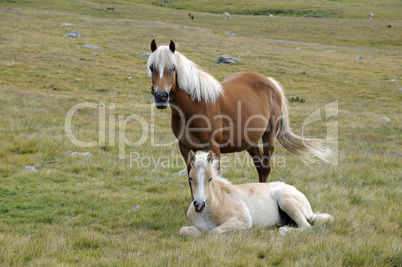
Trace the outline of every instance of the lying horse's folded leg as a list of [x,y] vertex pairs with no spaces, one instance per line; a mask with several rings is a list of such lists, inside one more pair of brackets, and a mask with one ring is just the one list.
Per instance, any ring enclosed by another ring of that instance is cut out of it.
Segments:
[[180,235],[194,236],[199,235],[202,233],[199,229],[194,226],[189,226],[191,227],[182,227],[180,231]]
[[251,218],[244,218],[244,220],[240,220],[237,218],[231,218],[226,221],[212,230],[211,232],[220,234],[225,232],[229,230],[232,230],[239,229],[243,230],[251,228],[252,224],[251,222]]
[[277,197],[278,205],[290,218],[296,222],[297,226],[302,229],[311,227],[306,217],[310,218],[314,216],[309,203],[305,197],[301,192],[297,191],[300,195],[297,195],[292,192],[287,192],[282,190],[282,191],[277,193]]

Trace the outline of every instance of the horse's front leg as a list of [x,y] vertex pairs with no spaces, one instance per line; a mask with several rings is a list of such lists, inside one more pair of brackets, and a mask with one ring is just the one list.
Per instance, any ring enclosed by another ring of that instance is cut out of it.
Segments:
[[[187,176],[190,170],[190,166],[191,165],[187,164],[188,155],[190,151],[189,149],[179,142],[179,149],[185,162],[187,166],[186,168],[187,170]],[[189,180],[189,185],[191,194],[191,198],[194,199],[193,195],[192,188],[190,181]]]
[[193,226],[188,226],[190,227],[182,227],[180,231],[180,235],[192,236],[196,236],[201,234],[202,233],[197,227]]
[[246,220],[235,218],[231,218],[226,221],[212,230],[211,233],[214,233],[221,234],[227,231],[232,230],[238,229],[243,230],[251,228],[251,222],[249,222]]
[[[212,140],[210,141],[209,150],[211,150],[212,151],[216,159],[218,159],[220,162],[220,149],[219,145],[216,141]],[[219,174],[220,176],[220,163],[217,167]]]

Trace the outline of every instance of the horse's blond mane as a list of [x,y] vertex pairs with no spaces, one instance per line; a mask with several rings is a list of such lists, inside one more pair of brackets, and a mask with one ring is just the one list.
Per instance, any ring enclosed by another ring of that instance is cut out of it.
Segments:
[[194,166],[196,167],[207,168],[211,168],[212,174],[214,178],[215,179],[220,182],[226,184],[231,184],[231,182],[225,178],[221,177],[218,170],[219,164],[219,159],[214,158],[214,159],[211,165],[208,161],[208,152],[200,151],[196,153],[196,156]]
[[199,67],[193,62],[189,60],[183,55],[176,50],[173,54],[170,50],[168,46],[161,46],[149,56],[147,64],[150,76],[151,74],[149,67],[152,65],[161,72],[166,68],[170,69],[175,67],[177,72],[177,82],[179,87],[184,91],[190,95],[193,101],[201,101],[202,99],[208,103],[214,103],[223,92],[221,84],[214,78]]

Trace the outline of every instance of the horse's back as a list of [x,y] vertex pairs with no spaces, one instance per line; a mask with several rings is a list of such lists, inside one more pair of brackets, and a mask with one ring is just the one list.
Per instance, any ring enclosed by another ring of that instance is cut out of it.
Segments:
[[245,101],[250,100],[253,106],[257,105],[269,109],[271,113],[275,110],[277,114],[270,114],[279,116],[281,115],[282,95],[279,88],[265,76],[259,73],[253,72],[238,72],[240,73],[235,73],[227,77],[221,84],[224,91],[224,98],[226,98],[230,101],[244,100]]
[[[231,87],[235,84],[240,85],[245,85],[254,84],[256,85],[252,87],[258,88],[262,87],[261,85],[266,85],[267,83],[267,77],[259,73],[255,72],[240,72],[229,75],[227,78],[226,77],[222,83],[221,83],[223,87]],[[260,86],[258,86],[258,85],[260,82]]]

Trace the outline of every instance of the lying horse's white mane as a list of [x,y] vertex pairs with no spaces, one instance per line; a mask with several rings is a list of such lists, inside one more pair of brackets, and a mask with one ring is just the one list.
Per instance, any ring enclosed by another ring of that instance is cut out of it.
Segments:
[[222,183],[229,184],[231,184],[231,182],[225,178],[221,177],[218,173],[219,159],[218,161],[215,157],[211,165],[208,161],[208,152],[202,151],[200,151],[196,153],[196,154],[194,166],[196,167],[207,168],[211,168],[213,176],[213,178]]
[[199,101],[204,100],[208,103],[214,103],[223,92],[221,84],[213,77],[199,68],[196,64],[189,60],[183,55],[176,51],[172,53],[168,46],[159,46],[149,57],[147,64],[150,76],[151,72],[149,68],[152,64],[161,74],[165,68],[170,69],[175,67],[177,72],[177,82],[179,87],[191,96],[192,101]]

